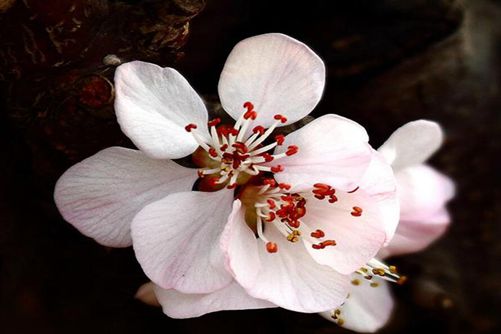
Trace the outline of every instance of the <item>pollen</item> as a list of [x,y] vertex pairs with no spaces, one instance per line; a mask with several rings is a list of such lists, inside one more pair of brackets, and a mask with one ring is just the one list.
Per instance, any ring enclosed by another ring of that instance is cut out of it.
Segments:
[[276,253],[278,250],[278,245],[276,243],[272,242],[267,242],[266,245],[266,250],[270,253]]
[[354,206],[352,209],[351,215],[355,217],[360,217],[362,215],[363,209],[357,206]]

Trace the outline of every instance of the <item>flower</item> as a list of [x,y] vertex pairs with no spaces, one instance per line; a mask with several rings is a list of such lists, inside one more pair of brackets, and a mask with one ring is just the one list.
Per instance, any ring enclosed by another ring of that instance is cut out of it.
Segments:
[[[322,61],[305,45],[285,35],[265,34],[240,41],[230,54],[221,75],[218,88],[222,106],[235,121],[233,125],[222,124],[220,119],[209,120],[203,101],[176,70],[136,61],[118,66],[115,76],[117,119],[123,131],[139,149],[108,148],[70,168],[57,183],[55,193],[56,203],[64,218],[85,234],[108,246],[123,247],[133,245],[136,256],[145,273],[156,284],[155,293],[165,312],[172,317],[190,317],[222,309],[260,308],[278,306],[301,312],[318,312],[341,305],[346,296],[351,273],[367,263],[393,235],[398,219],[395,180],[390,166],[370,147],[365,129],[351,120],[335,115],[326,115],[287,135],[272,135],[277,128],[295,122],[308,114],[320,100],[325,82],[325,69]],[[170,160],[190,155],[199,169],[183,167]],[[376,173],[367,176],[369,165]]]
[[[454,184],[451,179],[424,163],[441,145],[443,136],[440,126],[436,123],[424,120],[419,120],[406,124],[395,131],[379,149],[385,160],[392,164],[397,181],[397,191],[400,202],[400,221],[394,237],[389,244],[378,253],[378,257],[383,259],[390,256],[400,255],[419,251],[425,248],[444,233],[450,221],[450,217],[446,208],[447,202],[454,197],[455,189]],[[324,318],[333,321],[346,328],[360,332],[375,332],[389,320],[393,307],[393,301],[389,287],[386,281],[376,276],[368,280],[358,274],[354,274],[352,278],[353,287],[350,292],[350,296],[343,305],[335,310],[321,313]],[[395,270],[395,267],[386,267],[390,270]],[[381,262],[380,266],[385,267]]]

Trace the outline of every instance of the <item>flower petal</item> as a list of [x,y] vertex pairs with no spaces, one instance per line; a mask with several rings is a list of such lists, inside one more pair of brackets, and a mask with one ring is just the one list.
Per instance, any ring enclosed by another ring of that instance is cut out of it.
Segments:
[[269,302],[251,297],[245,291],[239,284],[234,281],[231,284],[219,290],[210,293],[202,294],[188,294],[179,292],[175,290],[168,290],[155,286],[155,293],[162,307],[165,314],[172,318],[187,318],[198,317],[205,314],[219,311],[228,310],[254,309],[271,308],[276,306]]
[[231,204],[233,197],[233,192],[226,190],[214,192],[186,192],[173,194],[147,206],[136,215],[131,226],[134,249],[138,260],[147,276],[155,283],[165,289],[174,289],[187,293],[208,293],[227,286],[232,281],[231,276],[225,269],[223,255],[219,247],[219,238],[231,211]]
[[373,157],[360,183],[360,188],[370,195],[372,199],[376,200],[385,228],[386,234],[386,239],[385,244],[388,244],[393,237],[399,221],[400,211],[400,206],[398,201],[396,179],[394,175],[392,167],[388,164],[380,153],[373,150]]
[[440,126],[435,122],[424,120],[419,120],[405,124],[394,132],[389,138],[378,150],[393,167],[396,172],[403,168],[414,165],[420,164],[427,160],[441,145],[443,141],[443,133]]
[[396,173],[397,185],[397,190],[401,208],[400,220],[410,220],[417,221],[425,219],[444,207],[447,202],[455,195],[455,186],[451,179],[427,165],[417,165],[419,166],[410,167]]
[[[348,193],[336,190],[337,203],[329,203],[328,199],[320,200],[314,197],[311,193],[302,195],[306,198],[306,214],[302,219],[305,230],[312,232],[318,228],[325,233],[325,237],[317,239],[308,235],[302,238],[306,248],[315,261],[322,265],[326,265],[343,274],[350,274],[364,265],[375,256],[385,241],[385,227],[376,201],[360,189],[353,193]],[[318,243],[325,240],[334,240],[336,245],[318,249],[313,248],[312,243]],[[360,216],[353,215],[355,206],[362,209]]]
[[450,221],[450,218],[445,206],[448,201],[453,198],[455,191],[455,186],[451,179],[427,165],[419,165],[406,168],[396,174],[397,180],[398,194],[400,201],[401,208],[400,221],[395,236],[391,241],[388,247],[381,251],[382,256],[398,255],[415,252],[425,248],[444,233]]
[[76,227],[81,233],[94,239],[101,244],[112,247],[126,247],[132,244],[130,233],[130,225],[134,216],[146,205],[171,193],[190,190],[197,177],[196,170],[183,167],[169,160],[156,160],[149,158],[140,151],[117,147],[112,147],[103,150],[68,169],[57,182],[54,195],[55,202],[64,219]]
[[321,316],[328,320],[336,323],[347,329],[358,332],[369,333],[375,332],[386,324],[392,313],[394,303],[388,283],[381,279],[373,278],[373,281],[377,283],[377,287],[372,287],[369,282],[362,279],[357,275],[353,275],[353,279],[358,279],[360,283],[357,286],[353,285],[349,296],[344,304],[338,308],[341,312],[335,320],[332,316],[332,311],[324,312],[320,313]]
[[293,191],[309,189],[316,183],[327,183],[335,188],[348,191],[357,187],[360,180],[369,165],[372,155],[367,133],[363,127],[353,121],[337,115],[329,114],[317,119],[286,136],[284,143],[275,150],[276,154],[285,152],[289,145],[296,145],[299,149],[298,153],[283,158],[270,164],[279,164],[284,166],[285,170],[275,175],[276,179],[280,182],[284,182],[294,186]]
[[153,64],[138,61],[134,61],[118,66],[115,75],[115,85],[116,93],[115,106],[117,118],[123,132],[145,153],[154,158],[164,159],[168,158],[173,159],[183,157],[192,153],[198,146],[192,135],[185,130],[186,125],[192,123],[198,126],[197,131],[201,131],[201,135],[208,137],[207,124],[208,117],[206,108],[202,100],[185,79],[175,70],[171,68],[162,68]]
[[377,257],[382,258],[412,253],[420,251],[426,248],[440,237],[446,232],[450,219],[450,218],[446,209],[442,209],[425,220],[417,221],[410,221],[404,220],[400,221],[397,229],[395,235],[388,246],[380,250]]
[[342,275],[326,266],[320,265],[311,259],[301,243],[291,243],[271,225],[265,232],[267,237],[278,245],[278,252],[271,254],[266,251],[264,242],[256,238],[251,230],[246,224],[243,217],[244,212],[237,200],[221,240],[221,244],[227,257],[227,264],[237,282],[253,297],[270,301],[274,304],[287,309],[300,312],[317,312],[336,307],[344,301],[349,287],[349,276]]
[[243,104],[248,101],[254,104],[255,109],[258,113],[258,119],[261,126],[268,127],[274,123],[273,115],[281,114],[289,120],[284,125],[296,122],[311,112],[320,100],[325,83],[325,67],[321,59],[309,48],[304,44],[286,35],[275,33],[270,33],[247,38],[236,45],[228,57],[221,75],[218,88],[222,106],[234,119],[238,119],[244,111]]

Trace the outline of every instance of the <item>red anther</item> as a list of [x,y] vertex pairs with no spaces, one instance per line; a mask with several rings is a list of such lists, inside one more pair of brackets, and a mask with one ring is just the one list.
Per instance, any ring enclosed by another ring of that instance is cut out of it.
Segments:
[[315,193],[314,197],[320,200],[321,200],[325,199],[325,196],[324,195],[316,194]]
[[279,165],[271,167],[271,172],[276,173],[282,172],[284,171],[284,167],[282,165]]
[[330,203],[334,203],[338,201],[338,199],[335,195],[331,195],[328,201]]
[[235,148],[239,151],[239,152],[244,154],[248,152],[248,148],[244,143],[240,142],[236,142],[231,146]]
[[320,243],[320,244],[322,248],[324,248],[328,246],[334,246],[336,245],[336,241],[334,240],[327,240]]
[[285,136],[283,134],[279,134],[275,136],[275,140],[277,143],[277,145],[282,145],[285,139]]
[[227,185],[227,189],[234,189],[238,186],[236,185],[238,184],[235,183]]
[[236,136],[238,135],[238,130],[237,130],[231,126],[226,124],[223,124],[217,128],[217,133],[221,136],[227,136],[231,134],[231,135]]
[[363,209],[357,206],[355,206],[351,209],[353,210],[351,213],[352,216],[359,217],[362,215]]
[[220,124],[221,123],[221,119],[220,118],[216,118],[214,119],[209,121],[208,124],[209,127],[216,126]]
[[291,220],[293,221],[289,221],[288,224],[290,227],[295,228],[299,228],[300,226],[300,221],[298,220]]
[[314,183],[314,188],[329,189],[331,188],[331,186],[323,183],[316,183],[315,185]]
[[285,123],[287,122],[287,118],[282,115],[278,114],[276,115],[274,115],[274,119],[276,120],[280,120],[281,123]]
[[228,144],[223,144],[220,148],[221,151],[225,151],[228,147]]
[[298,151],[298,147],[296,145],[293,145],[289,146],[286,152],[284,153],[288,156],[290,156],[297,153]]
[[279,183],[278,185],[280,189],[289,190],[291,187],[292,186],[286,183]]
[[189,124],[185,126],[185,130],[188,132],[191,132],[192,130],[197,128],[197,125],[192,123]]
[[318,229],[317,230],[313,232],[312,231],[310,235],[315,238],[321,238],[325,236],[325,234],[322,230]]
[[274,157],[268,153],[264,152],[266,153],[261,153],[263,154],[259,155],[265,159],[265,162],[270,162],[274,160]]
[[284,201],[288,202],[292,202],[294,199],[294,197],[290,195],[284,195],[280,197],[282,198],[281,199]]
[[359,188],[359,186],[356,187],[356,188],[350,191],[348,191],[348,193],[352,193],[356,192]]
[[211,147],[208,152],[210,156],[215,157],[219,156],[218,155],[215,149]]
[[249,110],[245,112],[243,117],[247,120],[248,119],[255,120],[257,117],[257,112],[256,112],[252,110]]
[[270,209],[274,209],[276,206],[276,205],[275,201],[271,199],[267,199],[267,202]]
[[252,111],[254,109],[254,105],[250,102],[248,101],[244,103],[243,106],[243,107],[247,109],[247,111]]
[[270,253],[276,253],[278,250],[278,245],[276,243],[272,242],[268,242],[266,245],[266,250]]
[[320,244],[312,244],[312,248],[315,249],[322,249],[326,247],[324,246],[323,246]]
[[267,222],[271,222],[275,220],[276,216],[277,215],[273,212],[269,212],[268,217],[264,220]]
[[258,134],[263,135],[265,131],[265,128],[262,126],[259,125],[255,127],[254,128],[252,131],[254,133],[260,133]]
[[276,185],[276,181],[274,179],[270,178],[267,178],[263,179],[262,183],[264,184],[262,185],[267,185],[272,186],[272,187]]

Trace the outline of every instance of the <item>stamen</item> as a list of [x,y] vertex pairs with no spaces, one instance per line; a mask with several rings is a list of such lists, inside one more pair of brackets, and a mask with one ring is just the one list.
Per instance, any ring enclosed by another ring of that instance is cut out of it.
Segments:
[[325,234],[322,230],[318,229],[317,230],[313,232],[312,231],[310,235],[315,238],[322,238],[326,235]]
[[355,217],[359,217],[361,216],[363,211],[362,208],[358,207],[359,206],[354,206],[352,209],[351,215]]
[[279,120],[280,122],[284,124],[285,123],[287,122],[287,118],[279,114],[275,115],[274,118],[275,120]]
[[216,118],[208,122],[208,126],[211,127],[215,127],[221,123],[221,119],[220,118]]
[[275,140],[277,144],[278,145],[282,145],[285,139],[285,136],[283,134],[279,134],[275,136]]
[[189,124],[185,126],[185,130],[188,132],[191,132],[192,130],[197,128],[197,125],[192,123]]
[[284,171],[284,167],[282,165],[279,165],[271,167],[271,172],[276,173],[282,172]]
[[276,243],[272,242],[267,242],[266,245],[266,250],[270,253],[276,253],[278,250],[278,245]]

